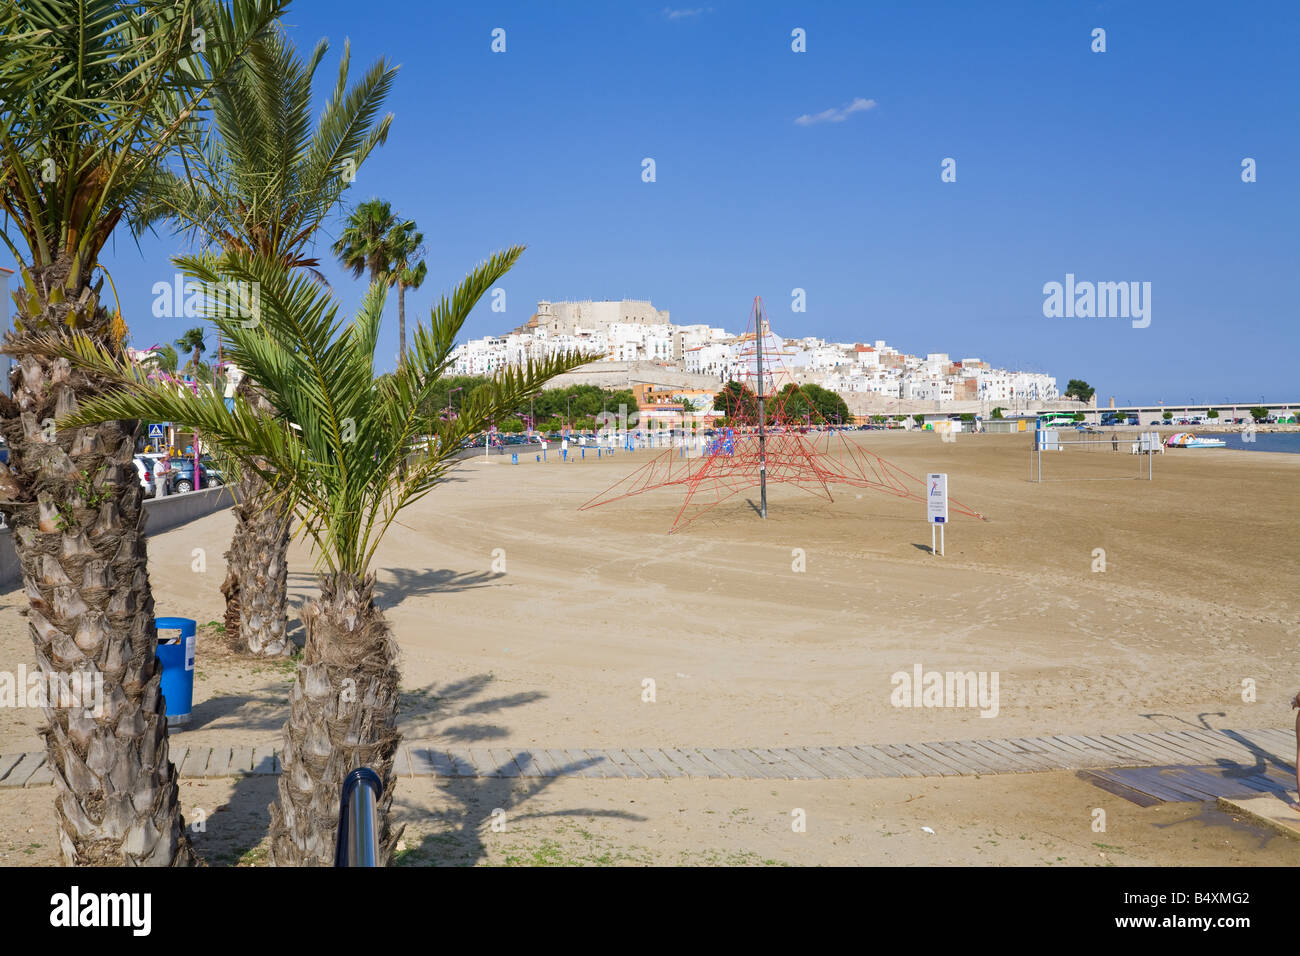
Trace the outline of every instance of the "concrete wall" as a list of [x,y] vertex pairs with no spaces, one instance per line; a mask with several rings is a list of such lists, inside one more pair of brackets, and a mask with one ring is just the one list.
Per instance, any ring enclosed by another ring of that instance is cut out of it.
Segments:
[[[232,506],[234,501],[228,487],[221,487],[148,500],[144,503],[146,536],[167,531],[196,519]],[[8,590],[20,586],[20,567],[9,528],[0,531],[0,590]]]
[[232,506],[234,500],[229,488],[223,486],[182,494],[172,494],[164,497],[147,500],[144,505],[147,516],[145,526],[146,535],[158,534],[201,517]]

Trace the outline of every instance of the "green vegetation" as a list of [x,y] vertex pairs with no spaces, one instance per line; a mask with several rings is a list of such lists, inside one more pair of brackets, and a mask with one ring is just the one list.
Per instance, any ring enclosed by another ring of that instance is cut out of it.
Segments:
[[[511,414],[495,423],[499,432],[520,433],[526,430],[530,409],[536,417],[535,428],[543,432],[558,431],[566,424],[567,409],[571,408],[573,427],[590,431],[597,428],[597,417],[604,411],[617,416],[622,405],[630,417],[636,412],[637,402],[631,390],[604,389],[590,385],[576,385],[560,388],[544,389],[530,401],[513,410]],[[443,417],[451,409],[458,413],[470,396],[489,384],[491,379],[480,376],[449,376],[434,386],[429,397],[421,406],[421,414],[427,417]]]
[[[58,420],[63,429],[119,420],[174,421],[195,427],[243,468],[255,471],[293,512],[317,556],[320,596],[301,612],[308,635],[286,726],[284,769],[271,813],[270,858],[275,865],[330,865],[334,824],[311,810],[312,805],[338,805],[343,768],[362,758],[387,781],[400,735],[395,731],[399,672],[392,630],[374,599],[376,551],[403,508],[429,493],[443,480],[462,441],[526,403],[549,379],[587,363],[586,355],[566,354],[507,371],[469,394],[454,421],[420,415],[447,363],[454,343],[476,302],[510,270],[524,249],[513,246],[475,268],[450,295],[439,298],[426,325],[417,326],[407,358],[391,375],[375,378],[375,358],[386,289],[374,281],[351,322],[338,318],[338,303],[313,280],[288,267],[281,258],[235,252],[179,258],[183,271],[200,282],[254,282],[261,291],[260,322],[250,328],[239,317],[214,311],[210,316],[228,340],[231,359],[252,378],[276,414],[264,415],[242,394],[226,400],[218,391],[192,392],[145,379],[138,368],[84,335],[47,336],[31,343],[46,358],[71,360],[111,387]],[[378,836],[381,863],[387,864],[394,843],[385,807]],[[408,462],[411,443],[430,433],[439,439],[418,462]],[[327,765],[305,758],[323,743],[341,758]],[[326,679],[324,693],[306,692],[305,685]]]
[[845,401],[838,393],[812,383],[801,386],[789,383],[780,391],[779,398],[783,401],[787,419],[795,422],[803,420],[815,425],[827,423],[842,424],[850,422],[852,417]]
[[1077,379],[1071,379],[1068,384],[1064,393],[1064,397],[1068,398],[1072,397],[1084,402],[1090,401],[1095,393],[1095,389],[1085,381]]
[[368,272],[371,282],[381,281],[389,288],[396,287],[398,291],[399,337],[399,362],[405,362],[406,356],[405,293],[407,289],[419,289],[427,275],[427,267],[423,259],[425,253],[424,240],[414,221],[402,219],[393,212],[389,203],[376,198],[362,203],[354,209],[341,236],[331,249],[356,279]]

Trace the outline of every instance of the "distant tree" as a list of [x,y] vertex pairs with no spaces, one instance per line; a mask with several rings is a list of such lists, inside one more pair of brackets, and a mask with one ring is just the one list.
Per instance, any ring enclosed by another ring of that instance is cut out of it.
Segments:
[[757,397],[754,391],[741,383],[733,380],[727,383],[714,399],[714,408],[721,412],[727,421],[736,421],[757,422]]
[[396,286],[398,293],[399,317],[399,360],[404,360],[406,348],[404,296],[406,289],[419,288],[427,274],[423,235],[417,231],[414,221],[402,220],[385,200],[373,199],[362,203],[354,208],[340,237],[331,248],[342,264],[356,279],[367,273],[371,282],[381,281],[388,287]]
[[1001,407],[994,407],[991,411],[990,419],[999,420],[1003,419],[1004,415],[1003,416],[1004,409]]
[[1173,416],[1173,413],[1169,411],[1164,411],[1162,417],[1165,422],[1172,420]]
[[151,354],[147,359],[155,364],[160,370],[174,375],[178,369],[179,357],[177,350],[171,344],[164,344],[153,347]]
[[196,380],[200,379],[200,365],[201,357],[206,348],[205,339],[205,333],[203,327],[195,327],[186,331],[174,344],[180,349],[192,353],[191,360],[186,364],[185,369],[191,369]]
[[1085,419],[1085,415],[1081,412],[1077,412],[1072,416],[1072,420],[1077,423],[1082,423]]
[[[425,417],[432,417],[445,412],[451,406],[458,409],[462,407],[465,400],[474,390],[490,381],[486,376],[448,376],[435,384],[431,389],[429,396],[420,408],[420,414]],[[453,396],[452,391],[459,389]],[[384,375],[381,380],[388,379]]]
[[497,424],[498,431],[509,434],[515,434],[523,432],[525,428],[524,422],[518,418],[509,418]]
[[960,421],[967,423],[974,423],[977,417],[972,413],[964,413],[960,415]]
[[400,360],[405,361],[406,352],[405,293],[407,289],[419,289],[427,275],[427,266],[424,260],[425,251],[423,235],[417,231],[413,220],[396,225],[388,238],[393,260],[393,270],[390,276],[390,282],[396,285],[398,291]]
[[1207,411],[1207,418],[1214,419],[1219,419],[1219,413],[1217,409],[1212,408]]
[[1253,419],[1257,422],[1261,422],[1267,419],[1269,413],[1267,408],[1262,406],[1258,406],[1250,408],[1250,413]]
[[361,203],[353,209],[339,238],[331,248],[345,269],[350,270],[356,279],[368,273],[371,284],[393,270],[394,258],[391,242],[394,229],[400,224],[389,203],[375,198]]
[[784,410],[785,418],[792,422],[809,421],[813,424],[830,423],[845,423],[852,420],[847,404],[841,396],[834,391],[812,383],[801,386],[789,382],[777,395]]
[[914,421],[918,425],[924,424],[924,414],[916,414],[912,416]]
[[1076,379],[1071,379],[1067,385],[1065,392],[1065,398],[1073,397],[1083,402],[1087,402],[1091,400],[1096,390],[1085,381]]

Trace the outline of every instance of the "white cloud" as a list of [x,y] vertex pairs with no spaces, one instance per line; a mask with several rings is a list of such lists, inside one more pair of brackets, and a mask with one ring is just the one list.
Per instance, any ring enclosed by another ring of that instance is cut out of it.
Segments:
[[875,100],[858,97],[845,107],[841,108],[830,108],[816,114],[804,114],[794,120],[797,125],[806,126],[826,122],[843,122],[853,113],[872,109],[877,105]]
[[712,8],[687,8],[679,9],[665,8],[663,12],[666,18],[670,20],[675,20],[689,18],[699,16],[705,13],[712,12]]

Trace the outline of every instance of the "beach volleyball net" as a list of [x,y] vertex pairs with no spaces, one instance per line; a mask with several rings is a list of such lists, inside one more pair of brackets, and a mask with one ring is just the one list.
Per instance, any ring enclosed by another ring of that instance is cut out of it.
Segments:
[[1053,429],[1038,429],[1030,437],[1028,477],[1031,482],[1091,480],[1153,480],[1154,458],[1165,450],[1156,432],[1069,432]]

